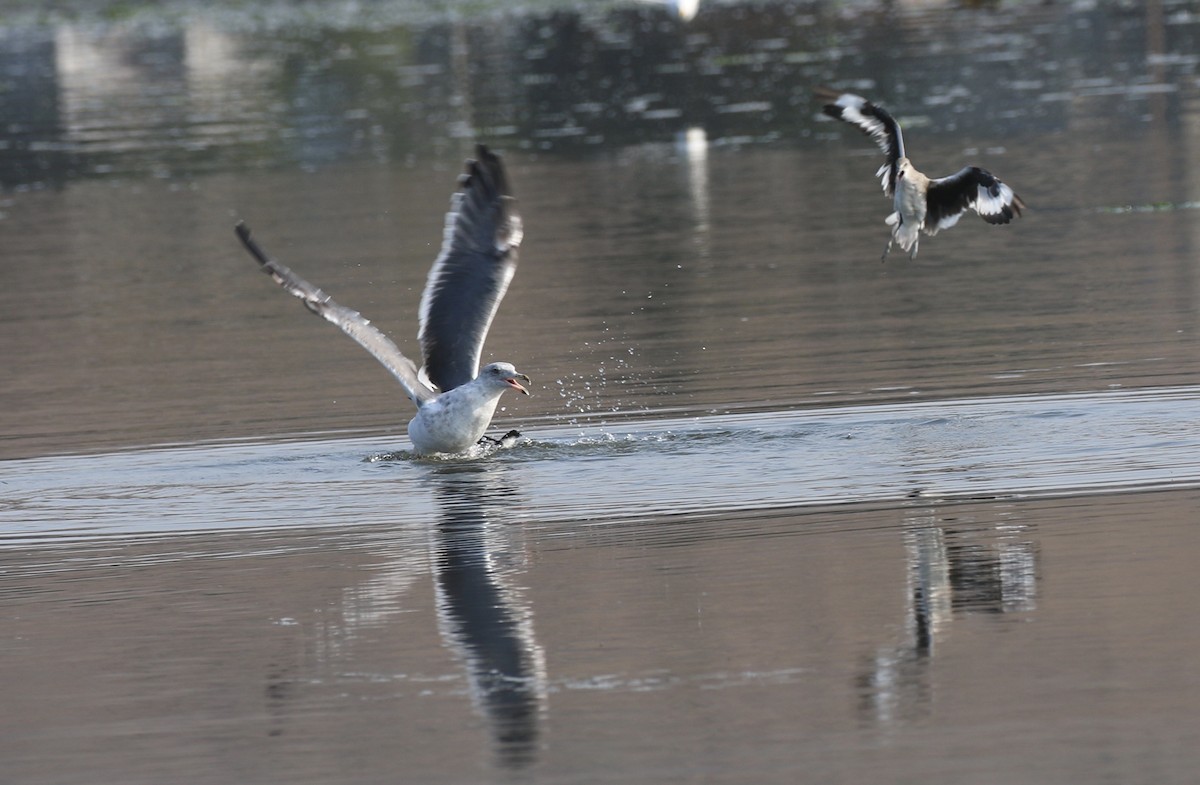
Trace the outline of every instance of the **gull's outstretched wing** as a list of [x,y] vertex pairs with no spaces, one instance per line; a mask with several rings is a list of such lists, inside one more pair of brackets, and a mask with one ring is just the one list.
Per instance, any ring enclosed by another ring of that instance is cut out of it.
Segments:
[[1016,216],[1020,216],[1025,205],[1009,186],[984,169],[968,166],[951,176],[930,180],[927,195],[926,231],[931,234],[954,225],[967,209],[973,209],[987,222],[993,224],[1007,224]]
[[823,112],[830,117],[855,125],[874,140],[886,156],[886,162],[877,172],[884,191],[889,196],[894,196],[898,159],[905,156],[901,129],[896,120],[885,110],[862,97],[851,93],[841,93],[822,86],[815,91],[817,99],[827,102],[823,107]]
[[419,407],[437,395],[421,382],[414,362],[405,356],[391,340],[357,312],[339,305],[321,290],[299,277],[287,267],[268,256],[252,238],[250,230],[242,221],[235,226],[237,234],[243,244],[272,278],[287,291],[301,300],[309,310],[336,325],[368,351],[398,379],[410,398]]
[[478,160],[468,160],[447,216],[442,249],[430,272],[421,301],[419,338],[424,358],[423,375],[443,392],[475,379],[487,332],[516,268],[518,247],[522,238],[522,224],[500,158],[480,144],[477,148]]

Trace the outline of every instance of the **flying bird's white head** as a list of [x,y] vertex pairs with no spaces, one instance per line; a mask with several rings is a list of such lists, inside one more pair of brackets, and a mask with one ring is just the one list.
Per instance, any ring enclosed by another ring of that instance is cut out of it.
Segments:
[[909,158],[901,156],[896,162],[896,177],[897,183],[904,181],[924,186],[931,181],[928,177],[915,168]]
[[512,364],[504,362],[495,362],[484,367],[477,378],[483,381],[487,386],[503,390],[512,389],[529,396],[527,388],[520,383],[530,384],[531,380],[528,376],[518,371]]

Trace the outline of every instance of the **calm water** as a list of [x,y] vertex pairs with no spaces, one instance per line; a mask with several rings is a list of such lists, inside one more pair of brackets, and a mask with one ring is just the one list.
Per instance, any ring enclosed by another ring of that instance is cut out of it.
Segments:
[[[1190,783],[1200,762],[1200,636],[1194,622],[1200,535],[1200,4],[1028,6],[998,12],[938,5],[715,3],[685,23],[657,4],[426,11],[403,4],[143,9],[97,2],[55,15],[17,2],[0,7],[0,239],[0,610],[3,614],[0,750],[5,782],[722,782]],[[527,226],[520,267],[488,340],[488,354],[532,373],[534,397],[507,399],[496,426],[526,433],[514,448],[457,460],[414,460],[403,437],[409,402],[371,357],[277,290],[238,246],[231,226],[244,218],[270,251],[415,350],[415,311],[455,176],[476,139],[504,152]],[[978,162],[1011,183],[1032,209],[1012,227],[992,228],[973,218],[881,266],[888,205],[872,176],[880,157],[860,134],[819,120],[809,92],[822,82],[855,87],[894,108],[917,166],[938,175]]]

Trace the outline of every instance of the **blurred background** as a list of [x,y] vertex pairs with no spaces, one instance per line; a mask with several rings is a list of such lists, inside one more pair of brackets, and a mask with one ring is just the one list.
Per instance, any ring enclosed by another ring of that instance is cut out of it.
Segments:
[[[10,457],[172,441],[354,428],[402,428],[407,402],[368,357],[257,278],[229,229],[246,219],[266,248],[415,351],[415,310],[456,172],[479,140],[506,154],[527,223],[522,266],[488,341],[488,358],[513,361],[545,385],[519,406],[526,423],[667,410],[695,412],[994,393],[1088,390],[1191,382],[1195,368],[1200,125],[1200,30],[1195,3],[709,2],[693,8],[660,3],[358,2],[286,3],[5,3],[0,9],[0,326],[0,349],[8,366],[0,384],[0,455]],[[905,127],[910,155],[931,176],[979,163],[1011,183],[1032,209],[1014,225],[994,229],[972,218],[922,245],[919,258],[878,264],[889,207],[872,176],[881,156],[854,128],[823,121],[810,93],[821,83],[856,90],[890,107]]]

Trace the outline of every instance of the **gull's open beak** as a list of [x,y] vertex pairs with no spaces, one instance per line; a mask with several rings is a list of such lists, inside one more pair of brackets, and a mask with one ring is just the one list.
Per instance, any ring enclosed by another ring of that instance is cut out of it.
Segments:
[[513,387],[518,391],[526,395],[530,395],[529,391],[516,380],[519,379],[523,380],[526,384],[530,384],[531,382],[530,378],[524,374],[518,374],[506,380],[509,385]]

